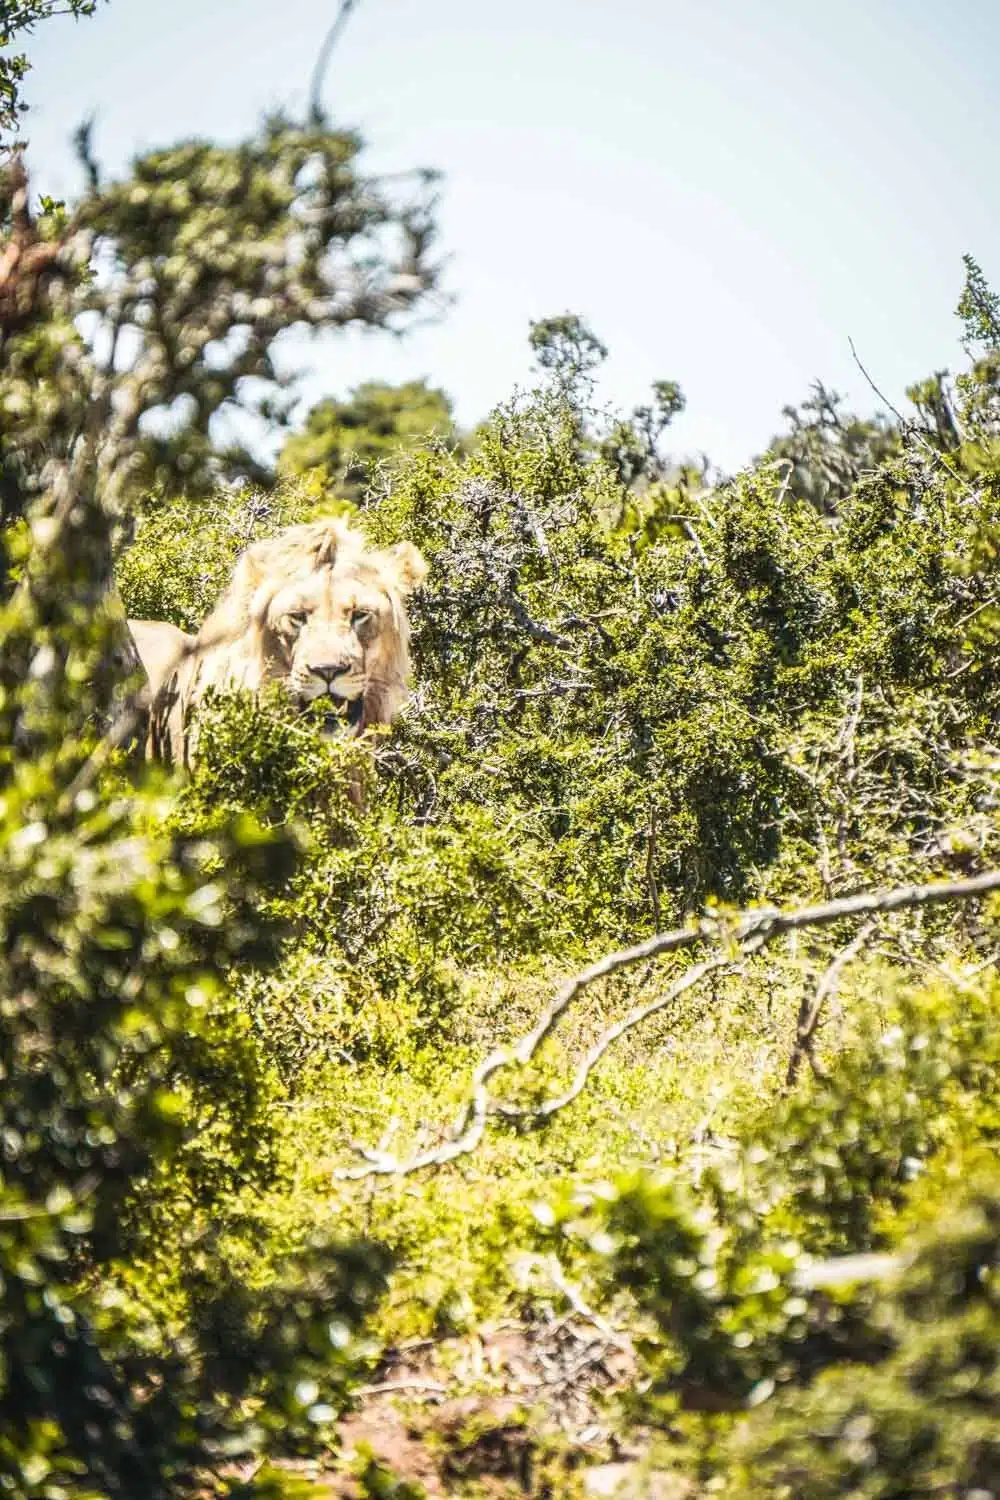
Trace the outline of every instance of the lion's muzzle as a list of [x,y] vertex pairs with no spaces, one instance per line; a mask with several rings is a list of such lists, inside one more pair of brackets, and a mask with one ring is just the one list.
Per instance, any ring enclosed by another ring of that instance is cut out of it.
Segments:
[[308,663],[308,669],[310,673],[318,677],[327,684],[328,689],[332,687],[336,679],[350,674],[351,664],[345,661],[324,663]]

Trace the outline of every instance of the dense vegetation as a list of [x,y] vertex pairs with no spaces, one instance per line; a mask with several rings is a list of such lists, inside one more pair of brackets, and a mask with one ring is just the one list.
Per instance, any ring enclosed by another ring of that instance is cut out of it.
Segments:
[[[257,415],[286,419],[269,362],[272,341],[376,230],[407,235],[419,269],[393,269],[351,316],[381,324],[430,288],[428,211],[371,199],[353,167],[361,144],[315,119],[273,122],[240,150],[191,145],[143,158],[130,178],[32,217],[17,164],[7,173],[5,242],[58,250],[0,285],[4,579],[0,673],[0,1276],[0,1489],[31,1497],[304,1494],[297,1454],[354,1468],[351,1493],[415,1493],[344,1436],[352,1402],[422,1443],[421,1480],[437,1492],[583,1493],[592,1467],[642,1493],[793,1497],[986,1496],[1000,1487],[1000,1168],[997,1163],[998,613],[994,568],[1000,525],[1000,302],[970,259],[959,309],[972,358],[954,386],[940,373],[913,388],[911,421],[862,420],[819,386],[759,462],[713,483],[660,451],[682,392],[663,380],[647,405],[609,425],[593,414],[590,381],[605,351],[575,317],[534,325],[540,382],[459,444],[440,392],[371,386],[321,406],[283,449],[276,475],[211,422],[249,372],[271,388]],[[135,722],[117,589],[129,613],[197,626],[247,542],[336,506],[377,542],[414,540],[432,568],[412,607],[416,686],[403,720],[373,745],[329,739],[277,695],[219,697],[204,710],[195,774],[171,781],[121,748]],[[142,329],[126,362],[80,333],[82,311]],[[84,272],[96,245],[115,246],[118,278],[95,285]],[[628,944],[636,949],[560,990],[583,967]],[[180,399],[185,421],[157,434],[156,417]],[[315,244],[291,232],[307,194]],[[255,281],[267,274],[282,284],[266,309]]]

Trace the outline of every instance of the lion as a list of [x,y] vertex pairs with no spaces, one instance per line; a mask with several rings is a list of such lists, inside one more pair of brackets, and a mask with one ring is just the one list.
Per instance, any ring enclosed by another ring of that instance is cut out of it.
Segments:
[[190,716],[209,691],[242,688],[258,691],[269,682],[281,682],[297,707],[321,700],[328,709],[327,727],[359,734],[371,726],[390,724],[404,701],[410,665],[408,623],[404,601],[422,583],[428,567],[416,547],[404,541],[380,550],[371,550],[364,536],[339,517],[296,525],[248,547],[239,558],[227,588],[195,637],[163,621],[128,621],[147,678],[146,701],[149,712],[147,756],[190,766],[194,751]]

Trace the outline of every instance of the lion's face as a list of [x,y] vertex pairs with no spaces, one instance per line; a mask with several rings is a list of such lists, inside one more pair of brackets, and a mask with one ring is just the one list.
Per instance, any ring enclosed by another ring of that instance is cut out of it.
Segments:
[[398,595],[375,568],[356,564],[320,568],[308,576],[288,583],[258,599],[258,624],[268,661],[268,675],[282,678],[294,703],[322,701],[352,728],[385,721],[384,698],[399,691],[399,667],[406,659],[405,623]]
[[331,729],[338,722],[358,732],[371,725],[390,725],[405,697],[409,665],[409,635],[405,601],[426,575],[426,563],[414,545],[403,541],[381,549],[370,549],[363,535],[338,518],[299,524],[247,548],[238,561],[226,592],[200,630],[183,707],[185,712],[211,690],[238,687],[258,691],[268,682],[283,682],[292,700],[301,706],[315,700],[326,706]]

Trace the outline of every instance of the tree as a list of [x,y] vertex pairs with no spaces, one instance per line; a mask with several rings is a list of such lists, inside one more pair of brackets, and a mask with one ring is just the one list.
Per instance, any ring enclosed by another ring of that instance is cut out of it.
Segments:
[[[9,530],[3,543],[18,547],[23,579],[0,621],[0,931],[0,1061],[4,1075],[0,1122],[5,1148],[0,1190],[0,1271],[5,1289],[0,1325],[0,1488],[34,1500],[76,1493],[152,1500],[202,1492],[204,1477],[238,1454],[306,1439],[320,1421],[302,1381],[322,1381],[326,1403],[343,1395],[351,1368],[340,1348],[377,1292],[382,1273],[379,1252],[327,1245],[287,1261],[267,1289],[252,1291],[222,1249],[226,1199],[241,1183],[263,1189],[274,1170],[268,1119],[269,1069],[225,993],[233,963],[269,964],[281,933],[260,911],[269,889],[292,874],[295,841],[239,819],[173,836],[158,823],[159,796],[152,785],[109,791],[89,725],[106,704],[107,640],[115,615],[91,593],[107,550],[107,519],[85,485],[58,487],[46,514],[33,511],[34,545]],[[168,1225],[187,1225],[189,1253],[165,1262],[160,1249]],[[228,1224],[230,1256],[243,1227]],[[145,1268],[145,1295],[136,1288],[139,1264]],[[331,1343],[331,1319],[344,1334]]]
[[419,379],[396,386],[381,382],[368,382],[354,389],[344,401],[326,398],[311,409],[301,430],[289,436],[278,458],[277,472],[285,477],[319,471],[337,491],[355,499],[363,490],[373,467],[388,457],[434,439],[455,441],[451,402],[444,392]]
[[593,410],[592,400],[597,371],[607,357],[607,349],[580,316],[568,313],[531,323],[528,342],[544,380],[578,424],[581,454],[591,452],[604,459],[627,490],[665,479],[669,466],[657,448],[662,435],[687,404],[680,386],[670,379],[653,382],[653,402],[636,407],[629,415],[608,417]]
[[[48,335],[14,338],[0,390],[4,454],[17,451],[26,482],[37,492],[46,461],[65,454],[83,425],[94,424],[105,500],[120,510],[136,494],[206,494],[218,480],[267,476],[248,441],[224,430],[233,420],[285,423],[294,404],[294,376],[279,368],[274,349],[280,334],[295,326],[321,332],[350,325],[399,329],[434,286],[436,272],[429,258],[434,231],[431,174],[418,174],[418,190],[407,201],[359,171],[360,139],[323,121],[303,125],[272,116],[253,138],[232,149],[194,141],[138,158],[125,180],[104,184],[94,159],[89,127],[81,130],[78,145],[90,187],[67,216],[51,211],[42,219],[42,236],[61,240],[64,260],[79,269],[60,286]],[[62,351],[60,369],[73,368],[73,381],[55,394],[49,356],[54,338]],[[99,264],[101,275],[79,274]]]
[[1000,435],[1000,297],[989,285],[981,268],[972,256],[965,255],[966,280],[957,310],[962,323],[967,347],[974,360],[972,369],[958,377],[957,386],[961,399],[961,415],[970,439],[982,447],[991,447]]
[[630,416],[614,423],[599,444],[600,454],[612,467],[623,485],[629,489],[666,479],[668,466],[659,451],[660,438],[675,418],[683,411],[686,403],[680,387],[674,381],[660,380],[653,384],[653,399],[651,403],[634,408]]
[[578,398],[590,390],[595,372],[607,357],[607,348],[578,315],[567,313],[533,322],[530,326],[529,343],[539,368],[550,377],[556,389],[566,398]]

